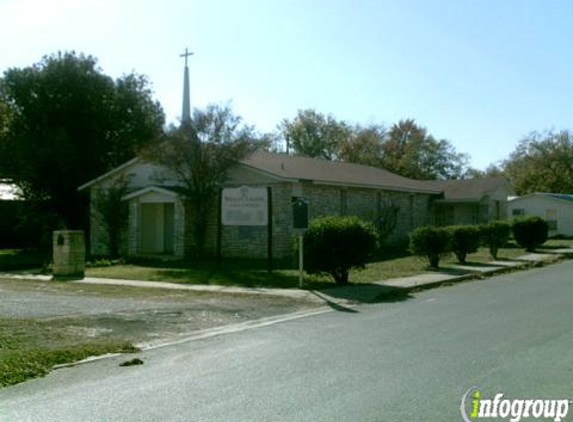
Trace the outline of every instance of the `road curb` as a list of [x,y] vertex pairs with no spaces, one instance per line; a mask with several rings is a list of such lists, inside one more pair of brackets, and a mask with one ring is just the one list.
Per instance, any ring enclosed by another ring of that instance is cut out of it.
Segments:
[[537,260],[524,260],[518,265],[507,266],[481,272],[476,272],[458,276],[450,279],[422,284],[405,288],[411,293],[439,287],[452,285],[463,282],[488,278],[494,276],[506,274],[535,268],[539,268],[561,262],[568,259],[569,257],[573,257],[573,253],[569,254],[555,254],[551,255],[553,259]]
[[125,352],[109,353],[97,356],[93,356],[74,362],[66,363],[53,366],[52,370],[76,367],[82,365],[115,358],[139,354],[158,349],[191,342],[210,338],[223,335],[237,333],[248,330],[272,325],[327,313],[334,311],[326,306],[316,308],[298,311],[287,314],[277,315],[243,322],[234,324],[230,324],[197,331],[179,339],[148,346],[144,345],[134,345],[140,350],[135,352]]

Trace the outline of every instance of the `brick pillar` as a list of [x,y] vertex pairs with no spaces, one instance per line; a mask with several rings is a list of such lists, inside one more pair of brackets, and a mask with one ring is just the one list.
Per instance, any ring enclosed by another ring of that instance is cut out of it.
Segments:
[[85,247],[84,232],[80,230],[74,231],[70,230],[53,231],[53,279],[80,279],[84,278],[85,262]]

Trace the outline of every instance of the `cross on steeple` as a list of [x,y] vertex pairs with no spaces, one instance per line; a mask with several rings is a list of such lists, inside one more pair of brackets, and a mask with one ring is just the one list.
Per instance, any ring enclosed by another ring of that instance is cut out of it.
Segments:
[[190,95],[189,80],[188,57],[194,54],[194,53],[188,51],[186,47],[185,53],[180,55],[180,57],[184,57],[185,59],[184,77],[183,96],[182,114],[181,119],[181,124],[190,124],[191,120]]
[[187,47],[185,50],[185,53],[180,55],[180,57],[184,57],[185,59],[185,67],[189,66],[188,65],[188,57],[194,54],[193,52],[189,52]]

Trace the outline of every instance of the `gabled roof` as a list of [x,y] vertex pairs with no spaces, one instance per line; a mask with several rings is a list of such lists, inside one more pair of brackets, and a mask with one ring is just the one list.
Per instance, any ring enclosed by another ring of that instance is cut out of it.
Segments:
[[[240,162],[242,166],[252,169],[278,180],[296,182],[306,181],[315,183],[341,186],[374,188],[390,190],[436,194],[442,193],[440,189],[429,185],[425,182],[404,177],[379,168],[350,163],[321,160],[299,156],[291,156],[284,154],[269,153],[264,151],[257,151]],[[83,190],[111,176],[140,161],[139,157],[135,158],[115,169],[79,187],[78,190]]]
[[178,196],[179,189],[176,187],[153,186],[150,186],[137,190],[126,195],[121,199],[127,200],[144,195],[148,193],[157,193],[169,196],[174,198]]
[[78,187],[77,190],[80,191],[90,187],[95,184],[112,176],[130,166],[138,162],[141,159],[138,157],[136,157],[102,175]]
[[526,194],[526,195],[515,197],[508,200],[512,202],[533,197],[543,197],[560,201],[565,201],[573,204],[573,194],[561,194],[553,193],[537,192]]
[[425,181],[424,183],[443,192],[445,201],[454,202],[458,201],[462,202],[467,201],[479,201],[483,196],[496,191],[500,186],[509,184],[506,179],[499,177],[494,177],[492,178],[462,179],[463,180],[445,180]]
[[344,186],[375,188],[401,191],[420,192],[438,194],[440,190],[421,181],[411,179],[395,174],[383,169],[358,164],[321,160],[299,156],[291,156],[284,154],[275,154],[262,151],[258,151],[240,162],[244,165],[276,178],[289,181],[307,181],[315,183]]

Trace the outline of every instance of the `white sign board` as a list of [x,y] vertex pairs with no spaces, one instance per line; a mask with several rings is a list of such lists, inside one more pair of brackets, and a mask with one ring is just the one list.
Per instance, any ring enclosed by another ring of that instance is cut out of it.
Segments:
[[239,188],[224,188],[222,194],[222,224],[233,226],[266,226],[268,222],[268,197],[266,188],[252,188],[247,186],[243,186]]

